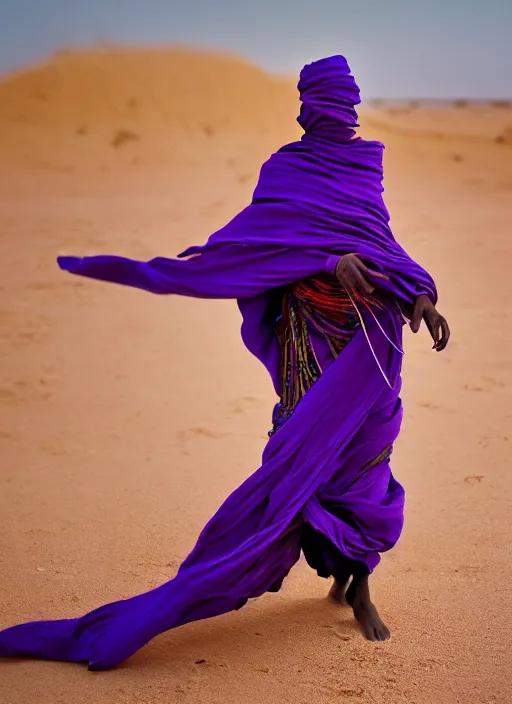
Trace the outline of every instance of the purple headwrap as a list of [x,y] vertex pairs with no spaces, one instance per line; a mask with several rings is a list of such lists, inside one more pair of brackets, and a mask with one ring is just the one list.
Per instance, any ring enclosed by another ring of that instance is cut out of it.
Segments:
[[354,106],[360,103],[360,92],[346,60],[343,56],[338,55],[306,65],[301,72],[298,87],[302,104],[299,116],[297,120],[306,133],[322,135],[332,139],[337,135],[339,139],[345,141],[352,138],[355,133],[354,128],[358,127],[358,116]]

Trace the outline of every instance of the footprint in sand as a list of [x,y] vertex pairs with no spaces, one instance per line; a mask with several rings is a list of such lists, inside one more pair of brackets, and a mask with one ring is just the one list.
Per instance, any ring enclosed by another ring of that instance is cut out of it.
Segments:
[[334,632],[337,638],[345,642],[348,642],[352,640],[352,636],[348,635],[341,634],[335,630],[334,631]]
[[245,173],[237,176],[238,183],[243,184],[247,183],[248,182],[252,179],[254,178],[254,174],[250,173]]
[[85,241],[85,243],[88,247],[99,248],[97,249],[103,248],[106,244],[105,240],[101,238],[93,236],[88,236]]
[[263,399],[256,396],[249,395],[247,396],[241,397],[233,400],[229,402],[228,407],[229,412],[233,414],[242,414],[247,411],[255,407],[259,406],[263,403]]
[[59,287],[59,285],[52,282],[46,281],[39,282],[35,282],[27,284],[25,288],[28,290],[43,291],[48,290],[52,290]]
[[24,344],[38,343],[43,342],[46,336],[43,332],[39,331],[24,331],[17,333],[16,338],[17,342]]
[[350,688],[342,688],[337,690],[337,694],[349,698],[362,698],[365,694],[365,690],[362,688],[358,688],[354,689]]
[[494,377],[484,377],[483,380],[486,383],[492,386],[500,388],[503,388],[507,385],[502,380],[493,378]]
[[76,289],[85,287],[87,284],[81,281],[68,278],[63,278],[57,281],[46,281],[34,282],[26,285],[25,289],[39,292],[43,291],[47,291],[51,292],[60,290],[64,288],[71,288]]
[[485,388],[481,386],[465,384],[462,388],[464,389],[462,390],[473,392],[480,393],[485,391]]
[[56,456],[65,455],[70,454],[70,450],[64,446],[59,443],[45,442],[39,445],[39,450],[50,454]]
[[[176,685],[174,688],[174,692],[181,697],[189,694],[189,690],[184,688],[182,685]],[[164,693],[167,694],[167,692]]]
[[219,439],[231,435],[228,433],[224,433],[201,427],[195,427],[185,430],[179,431],[176,436],[178,445],[181,449],[184,455],[189,455],[188,447],[188,443],[197,438]]
[[464,478],[464,482],[468,484],[476,484],[481,483],[484,478],[484,475],[472,475]]
[[17,435],[13,433],[6,431],[0,431],[0,442],[1,440],[10,441],[17,440]]
[[436,404],[432,402],[426,401],[422,401],[424,402],[420,402],[417,404],[420,408],[424,408],[430,410],[438,410],[439,406]]
[[221,200],[220,201],[216,201],[205,207],[201,209],[201,215],[207,216],[214,215],[221,209],[226,206],[226,202]]
[[227,435],[224,433],[213,431],[207,428],[199,427],[194,427],[196,428],[191,428],[186,432],[190,435],[196,437],[204,437],[218,439]]
[[[453,569],[455,573],[471,574],[472,575],[484,573],[485,569],[482,567],[471,565],[462,565],[457,568]],[[433,661],[434,663],[439,664],[437,661]]]
[[52,392],[48,389],[49,381],[43,377],[36,380],[28,378],[22,378],[12,382],[12,388],[0,388],[0,402],[4,402],[7,404],[14,404],[25,403],[38,400],[47,401],[52,397]]
[[0,403],[4,402],[5,403],[10,405],[16,403],[23,402],[23,400],[18,393],[10,389],[5,388],[1,389],[0,387]]

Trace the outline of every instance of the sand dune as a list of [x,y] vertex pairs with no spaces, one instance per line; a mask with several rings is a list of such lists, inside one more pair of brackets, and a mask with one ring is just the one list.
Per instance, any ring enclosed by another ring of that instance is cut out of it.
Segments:
[[240,128],[248,130],[272,127],[275,110],[288,111],[293,88],[289,83],[269,76],[260,70],[240,60],[206,52],[143,50],[138,51],[108,50],[60,53],[48,63],[3,80],[0,84],[0,120],[24,122],[53,129],[63,129],[81,122],[90,126],[125,120],[174,129],[206,128],[230,130]]
[[[118,253],[143,259],[175,253],[204,239],[248,202],[262,162],[274,148],[297,135],[298,100],[293,84],[267,75],[238,59],[200,52],[126,49],[66,53],[0,81],[0,516],[0,628],[26,619],[76,616],[104,602],[138,593],[169,579],[193,545],[200,529],[227,494],[258,466],[274,398],[266,374],[244,349],[239,338],[239,315],[234,303],[163,298],[66,276],[55,267],[56,254]],[[507,108],[418,109],[399,114],[387,108],[363,110],[362,134],[386,142],[386,197],[397,238],[436,276],[441,294],[440,307],[453,327],[453,343],[443,356],[431,353],[428,335],[408,336],[404,378],[405,424],[393,465],[408,494],[406,530],[398,547],[384,559],[375,576],[375,597],[394,635],[388,644],[365,643],[348,612],[325,601],[328,585],[300,563],[278,595],[266,596],[239,612],[162,635],[119,670],[96,677],[79,667],[50,663],[0,663],[1,704],[150,704],[330,704],[341,701],[382,704],[508,704],[511,678],[510,548],[511,322],[512,151],[503,138],[512,120]]]
[[243,61],[220,55],[180,50],[147,50],[134,51],[119,50],[63,52],[43,65],[19,73],[0,82],[0,127],[9,133],[9,140],[1,140],[4,158],[14,154],[17,159],[23,154],[48,158],[57,149],[59,153],[87,152],[91,144],[95,147],[115,147],[142,139],[148,144],[159,143],[158,150],[173,154],[177,140],[188,140],[198,136],[208,139],[241,133],[260,133],[279,132],[279,125],[293,121],[293,100],[295,89],[291,83],[268,75]]

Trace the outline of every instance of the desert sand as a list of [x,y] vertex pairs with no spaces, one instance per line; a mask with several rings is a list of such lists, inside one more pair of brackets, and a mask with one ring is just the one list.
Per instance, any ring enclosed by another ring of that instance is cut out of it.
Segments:
[[[241,345],[237,304],[161,297],[65,275],[56,268],[56,255],[114,253],[141,259],[174,255],[189,244],[202,242],[250,200],[261,162],[276,148],[299,135],[297,95],[293,83],[269,76],[238,59],[193,50],[66,52],[0,81],[0,461],[0,628],[30,619],[75,617],[103,603],[145,591],[171,578],[204,524],[228,493],[258,466],[275,398],[265,371]],[[428,333],[407,334],[404,373],[405,422],[394,457],[394,472],[407,489],[406,527],[398,547],[385,556],[374,577],[374,597],[393,634],[388,644],[365,642],[348,610],[325,599],[329,585],[302,563],[295,567],[279,595],[268,595],[235,613],[163,634],[114,672],[91,674],[81,665],[24,661],[0,661],[1,704],[329,704],[342,701],[381,704],[506,704],[510,699],[512,675],[511,527],[512,379],[512,296],[509,280],[512,263],[512,109],[506,105],[436,108],[362,109],[361,135],[386,143],[386,199],[397,239],[436,277],[441,295],[439,307],[452,326],[452,342],[445,354],[434,354]]]

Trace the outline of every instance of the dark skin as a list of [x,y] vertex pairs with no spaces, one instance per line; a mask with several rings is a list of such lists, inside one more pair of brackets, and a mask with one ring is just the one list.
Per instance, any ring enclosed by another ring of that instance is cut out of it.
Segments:
[[[360,624],[366,637],[373,641],[381,641],[389,639],[390,631],[382,621],[370,597],[368,572],[361,563],[352,562],[347,560],[340,568],[339,574],[334,575],[334,583],[330,593],[331,598],[338,603],[348,602],[352,608],[356,619]],[[336,277],[345,290],[356,292],[360,296],[372,295],[378,287],[379,283],[389,279],[383,274],[371,271],[354,253],[341,257],[336,268]],[[428,296],[422,295],[417,298],[412,308],[404,311],[410,321],[412,332],[417,333],[424,321],[433,341],[433,349],[438,352],[445,349],[451,336],[447,321],[438,311]]]
[[[340,258],[336,270],[336,276],[341,285],[348,291],[355,291],[362,296],[373,294],[378,287],[379,281],[384,281],[389,279],[383,274],[371,270],[354,254],[349,254]],[[404,311],[411,321],[411,329],[415,334],[419,331],[422,321],[424,321],[432,337],[434,344],[432,348],[439,352],[445,349],[451,336],[447,321],[438,311],[428,296],[422,295],[416,299],[413,309]]]

